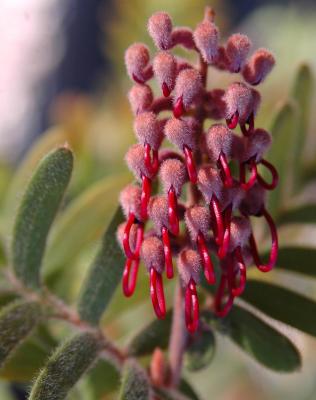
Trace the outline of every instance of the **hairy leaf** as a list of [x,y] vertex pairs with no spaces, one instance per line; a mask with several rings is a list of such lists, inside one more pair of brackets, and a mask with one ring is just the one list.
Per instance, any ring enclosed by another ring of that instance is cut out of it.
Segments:
[[119,387],[120,381],[120,377],[119,373],[115,367],[107,361],[102,359],[97,362],[93,369],[89,372],[89,376],[88,380],[92,399],[98,399],[105,398],[106,395],[113,392]]
[[29,400],[61,400],[65,398],[73,386],[78,382],[81,377],[93,364],[96,360],[100,349],[100,345],[96,338],[91,333],[81,333],[76,335],[58,348],[49,359],[46,365],[42,370],[36,380],[30,394]]
[[11,303],[2,309],[0,313],[0,366],[1,368],[11,354],[28,336],[38,324],[43,316],[42,308],[39,303],[31,302],[17,301],[12,303]]
[[150,388],[149,383],[146,372],[140,367],[138,363],[133,360],[127,361],[123,371],[122,384],[120,391],[119,398],[121,400],[148,400],[150,395]]
[[40,163],[31,180],[24,195],[16,218],[13,235],[12,250],[13,258],[12,256],[13,267],[17,276],[21,279],[26,286],[35,289],[40,287],[40,269],[48,235],[51,225],[57,212],[70,179],[73,166],[73,155],[71,151],[68,147],[60,147],[46,156]]
[[184,360],[186,368],[191,371],[198,371],[204,368],[210,364],[214,356],[215,350],[215,338],[213,332],[210,330],[203,330],[195,333],[194,337],[191,338],[191,342],[188,346],[186,350]]
[[283,210],[282,212],[277,219],[277,221],[279,225],[284,224],[296,223],[307,224],[316,224],[316,205],[314,204],[307,204],[295,208],[287,209]]
[[246,289],[242,297],[246,301],[250,303],[263,312],[271,317],[313,336],[316,336],[316,321],[314,317],[316,314],[316,302],[306,297],[289,290],[273,284],[257,280],[248,279]]

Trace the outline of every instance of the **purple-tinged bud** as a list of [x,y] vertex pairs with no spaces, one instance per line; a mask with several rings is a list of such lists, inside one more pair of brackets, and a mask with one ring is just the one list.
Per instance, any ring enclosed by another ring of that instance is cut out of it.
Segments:
[[145,112],[136,116],[134,123],[134,129],[138,139],[140,143],[144,145],[149,144],[153,150],[158,150],[161,144],[163,137],[163,130],[160,122],[156,116],[153,112]]
[[138,83],[143,83],[152,77],[152,68],[148,65],[150,60],[149,50],[144,44],[140,43],[134,43],[126,50],[125,55],[125,62],[128,74],[130,78]]
[[166,51],[160,51],[155,57],[153,61],[153,66],[154,74],[158,81],[162,89],[164,96],[168,97],[171,91],[174,89],[177,72],[177,61],[173,55]]
[[265,204],[266,200],[266,191],[260,184],[256,183],[255,182],[254,186],[247,191],[247,195],[245,195],[240,205],[240,211],[245,215],[257,215],[261,214],[261,212]]
[[196,48],[195,43],[193,37],[193,33],[191,29],[186,27],[178,27],[173,29],[172,34],[172,47],[177,46],[175,45],[180,45],[187,49],[191,50]]
[[149,109],[153,101],[153,94],[151,88],[147,85],[145,85],[135,84],[131,89],[128,94],[128,97],[133,114],[136,115],[145,111]]
[[231,153],[232,159],[236,160],[240,162],[244,161],[244,159],[246,148],[246,140],[244,136],[241,136],[234,134],[232,146],[232,155]]
[[224,125],[220,124],[213,124],[210,128],[206,136],[206,144],[209,156],[212,162],[216,163],[218,160],[221,153],[225,154],[229,158],[232,154],[234,140],[234,136],[233,132]]
[[211,220],[210,215],[208,209],[202,206],[194,206],[186,210],[185,217],[185,222],[190,234],[191,240],[195,242],[197,241],[197,237],[200,231],[206,239],[209,235]]
[[197,70],[192,68],[190,69],[186,69],[181,71],[178,76],[176,80],[174,102],[175,105],[181,97],[184,109],[188,109],[188,108],[199,96],[203,90],[202,82],[200,74]]
[[219,173],[217,169],[216,169],[211,166],[207,165],[199,169],[197,182],[199,190],[200,190],[206,202],[209,203],[214,195],[219,199],[221,199],[223,192],[223,184]]
[[121,192],[119,198],[120,204],[122,208],[124,214],[126,218],[128,218],[130,213],[133,213],[138,220],[142,220],[141,215],[141,188],[137,186],[133,185],[127,185]]
[[227,59],[228,67],[231,72],[239,72],[241,69],[247,57],[252,44],[249,38],[245,35],[237,33],[230,36],[227,42],[226,47],[226,55]]
[[202,270],[202,261],[198,252],[190,248],[186,248],[181,251],[177,259],[177,265],[181,280],[184,287],[187,286],[191,278],[193,278],[194,282],[198,283],[200,280],[200,274]]
[[145,239],[142,244],[141,251],[141,257],[148,271],[150,271],[151,267],[155,268],[157,272],[162,273],[164,269],[165,261],[163,245],[162,241],[158,237],[152,236]]
[[242,73],[244,78],[248,83],[253,85],[257,85],[263,81],[273,68],[275,64],[275,59],[273,55],[267,50],[263,48],[259,49],[253,54],[244,67]]
[[207,20],[205,20],[198,25],[194,32],[194,39],[196,46],[199,50],[203,58],[206,63],[210,64],[217,58],[218,52],[219,33],[218,29],[215,24]]
[[238,209],[246,194],[244,190],[241,188],[239,184],[235,183],[233,187],[229,188],[223,188],[223,192],[221,200],[221,206],[224,211],[226,207],[231,206],[234,212],[237,208]]
[[249,237],[251,233],[251,227],[250,223],[248,219],[244,217],[234,217],[231,219],[230,230],[230,250],[232,251],[238,247],[244,247],[248,241]]
[[[132,225],[129,232],[129,244],[132,251],[135,252],[137,239],[138,224],[132,224]],[[124,250],[123,243],[124,232],[126,227],[126,221],[118,226],[116,234],[118,244],[119,244],[122,249],[123,250]]]
[[225,109],[226,105],[223,99],[223,97],[225,93],[225,91],[221,89],[214,89],[208,92],[207,93],[207,105],[206,103],[207,110],[207,114],[210,119],[216,120],[223,119],[225,116]]
[[160,176],[163,187],[164,192],[166,195],[172,186],[175,191],[177,198],[181,193],[182,187],[187,180],[187,173],[185,165],[181,161],[177,159],[166,159],[162,164],[160,168]]
[[226,91],[224,96],[224,100],[226,104],[226,119],[231,119],[237,112],[238,114],[239,121],[242,125],[246,123],[251,114],[255,115],[260,102],[260,94],[255,90],[240,82],[237,82],[230,85]]
[[148,30],[149,34],[153,40],[157,48],[161,50],[166,50],[172,47],[172,42],[171,36],[172,30],[172,21],[170,17],[167,13],[163,12],[156,12],[149,18],[148,23]]
[[184,119],[170,118],[167,122],[164,129],[165,134],[169,141],[175,145],[182,151],[185,145],[192,149],[194,149],[196,145],[195,140],[194,132],[188,121]]
[[150,199],[148,207],[148,212],[149,216],[153,223],[155,229],[158,235],[161,235],[161,231],[163,227],[165,227],[169,230],[168,208],[168,201],[166,197],[164,196],[155,196]]
[[154,174],[150,171],[146,167],[144,159],[145,157],[145,153],[144,146],[140,144],[133,144],[129,149],[125,156],[125,159],[129,169],[134,173],[135,177],[139,180],[141,180],[143,174],[149,178],[152,178]]
[[245,151],[244,159],[247,161],[252,158],[254,158],[256,162],[259,162],[262,158],[264,154],[269,148],[271,146],[272,140],[271,136],[268,132],[263,129],[258,128],[249,136]]

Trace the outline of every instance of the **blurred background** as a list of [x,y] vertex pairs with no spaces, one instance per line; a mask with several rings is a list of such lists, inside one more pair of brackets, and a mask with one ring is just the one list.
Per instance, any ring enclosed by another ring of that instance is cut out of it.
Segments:
[[[56,141],[69,140],[76,153],[76,169],[68,202],[96,182],[126,171],[123,158],[129,144],[133,143],[132,118],[126,96],[131,84],[125,73],[124,62],[124,50],[134,41],[143,41],[153,50],[153,45],[146,33],[146,21],[154,11],[165,10],[172,16],[175,24],[194,26],[202,19],[204,5],[209,4],[216,9],[216,22],[224,39],[234,32],[248,33],[255,47],[266,47],[274,52],[278,63],[273,72],[260,88],[263,99],[257,124],[268,129],[274,112],[287,98],[295,72],[300,64],[308,63],[316,76],[316,0],[292,1],[236,0],[145,0],[0,0],[0,190],[8,188],[14,169],[22,175],[21,167],[38,159],[38,154],[31,160],[25,156],[34,142],[38,143],[38,153],[42,153]],[[203,399],[232,400],[316,399],[316,341],[292,330],[288,333],[302,350],[304,357],[303,370],[291,375],[278,375],[263,369],[244,356],[225,340],[218,338],[218,345],[214,360],[210,367],[200,373],[188,375],[188,379]],[[142,312],[152,319],[148,295],[138,294],[131,304],[120,298],[120,316],[106,315],[105,322],[108,332],[125,344],[130,332],[135,331],[135,317]],[[99,231],[85,247],[84,255],[76,260],[76,278],[65,288],[60,283],[57,289],[62,296],[71,300],[76,295],[85,271],[86,262],[91,257]],[[23,385],[9,386],[4,379],[0,384],[0,398],[23,398],[25,390]],[[284,232],[284,240],[307,240],[316,245],[316,229],[310,226],[305,233]],[[224,87],[227,78],[220,72],[210,72],[210,87]],[[316,286],[314,282],[302,284],[298,280],[293,284],[316,296]],[[309,126],[308,143],[315,143],[316,136],[312,129],[316,122],[313,114]],[[316,161],[311,147],[307,143],[305,151],[306,163]],[[110,216],[117,193],[105,212]],[[315,190],[311,188],[304,195],[315,199]],[[38,141],[44,134],[46,138],[45,144]],[[129,180],[124,174],[120,182]],[[58,260],[50,263],[58,266]],[[56,270],[51,266],[52,276]],[[111,397],[94,397],[105,399]]]

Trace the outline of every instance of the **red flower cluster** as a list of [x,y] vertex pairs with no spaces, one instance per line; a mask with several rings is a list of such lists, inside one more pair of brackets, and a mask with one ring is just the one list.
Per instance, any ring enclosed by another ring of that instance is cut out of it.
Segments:
[[[132,110],[135,116],[134,129],[138,142],[129,149],[126,155],[126,163],[141,185],[129,185],[121,192],[120,203],[128,221],[118,228],[118,239],[127,257],[123,278],[123,290],[126,296],[131,296],[135,289],[140,259],[146,265],[150,276],[150,293],[154,309],[158,318],[164,318],[166,309],[162,276],[165,270],[168,280],[174,277],[173,257],[177,257],[176,265],[185,291],[185,317],[188,330],[193,333],[197,328],[199,319],[199,306],[196,286],[199,282],[202,270],[208,283],[214,286],[216,279],[211,254],[218,257],[221,273],[214,302],[214,311],[219,316],[225,316],[232,306],[234,298],[242,294],[246,283],[246,266],[254,262],[261,271],[266,272],[272,269],[277,259],[278,245],[277,232],[272,219],[265,207],[265,193],[277,186],[278,176],[276,170],[263,156],[271,144],[271,134],[260,128],[255,128],[255,117],[260,101],[260,93],[243,82],[232,83],[227,89],[207,89],[208,66],[232,73],[241,73],[247,84],[256,85],[263,81],[274,65],[274,57],[265,49],[256,50],[248,59],[251,43],[246,35],[235,34],[228,38],[226,44],[220,45],[219,31],[214,22],[214,13],[207,7],[204,20],[193,30],[181,27],[175,29],[168,14],[161,12],[154,14],[148,21],[148,31],[159,51],[151,61],[148,48],[144,44],[136,43],[127,48],[125,59],[128,74],[135,83],[128,95]],[[260,259],[249,216],[264,217],[270,229],[272,242],[269,262],[265,265]],[[172,54],[170,50],[179,45],[198,54],[198,64],[194,65]],[[147,82],[155,77],[162,91],[162,96],[155,99],[151,88]],[[258,164],[267,168],[271,175],[271,182],[267,182],[258,172]],[[152,182],[157,179],[161,185],[162,194],[152,196]],[[215,123],[205,132],[204,123],[208,120],[225,120],[227,124]],[[169,141],[174,147],[161,147],[163,140]],[[153,228],[144,229],[150,220]],[[241,133],[232,132],[239,125]],[[186,184],[187,199],[182,193]]]

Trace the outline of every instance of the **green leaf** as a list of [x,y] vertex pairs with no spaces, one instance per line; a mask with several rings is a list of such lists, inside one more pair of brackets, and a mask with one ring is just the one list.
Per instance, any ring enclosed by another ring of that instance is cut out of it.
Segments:
[[199,398],[192,387],[191,386],[186,380],[182,379],[181,378],[179,386],[177,390],[168,389],[164,388],[154,388],[154,391],[158,398],[162,400],[184,400],[188,399],[193,400],[199,400]]
[[0,367],[2,367],[7,359],[11,354],[29,335],[38,324],[43,316],[42,307],[37,303],[33,302],[15,301],[17,302],[11,303],[2,309],[0,313]]
[[122,400],[149,400],[150,392],[150,388],[148,378],[146,372],[140,367],[138,363],[133,360],[130,360],[126,362],[123,373],[122,381],[122,385],[120,390],[119,399]]
[[100,344],[94,335],[87,333],[81,333],[76,335],[58,348],[49,359],[46,365],[42,370],[36,380],[30,394],[29,400],[61,400],[65,398],[73,386],[78,382],[81,377],[93,364],[97,359],[100,348]]
[[316,321],[314,317],[316,314],[316,302],[306,297],[276,285],[262,281],[249,279],[244,293],[242,298],[269,316],[286,324],[313,336],[316,336]]
[[94,325],[98,325],[101,317],[107,306],[112,298],[117,286],[121,280],[124,266],[124,255],[116,240],[116,234],[117,226],[125,219],[120,208],[118,208],[111,222],[104,235],[101,247],[94,260],[82,289],[78,304],[79,315],[85,320]]
[[260,319],[250,312],[242,308],[235,305],[231,311],[227,318],[228,326],[228,336],[244,351],[261,364],[270,369],[281,372],[289,372],[297,370],[301,365],[301,360],[300,353],[291,341],[285,336]]
[[92,399],[100,399],[105,398],[106,395],[113,392],[119,387],[120,381],[120,377],[119,373],[115,367],[107,361],[102,359],[98,361],[98,362],[94,367],[89,373],[89,378],[88,378],[90,390],[91,395]]
[[7,262],[7,258],[5,246],[3,239],[0,236],[0,267],[5,266]]
[[306,140],[311,107],[311,104],[313,92],[313,78],[311,70],[308,65],[302,64],[298,70],[292,90],[292,98],[297,102],[298,108],[299,116],[295,134],[294,159],[293,161],[294,171],[294,184],[297,189],[300,185],[304,163],[303,151]]
[[171,311],[168,311],[164,320],[155,319],[144,328],[133,338],[128,347],[129,354],[135,356],[140,356],[147,355],[152,353],[157,346],[162,349],[166,349],[168,345],[171,328],[172,315]]
[[185,379],[181,379],[180,382],[179,387],[179,391],[192,400],[199,400],[199,398],[198,396],[192,387]]
[[48,235],[51,226],[62,200],[65,191],[70,180],[73,164],[73,155],[70,149],[65,146],[57,149],[49,154],[41,161],[32,178],[23,197],[16,219],[14,228],[12,245],[13,263],[13,267],[17,276],[22,280],[25,285],[31,288],[36,289],[40,287],[40,269]]
[[186,350],[184,359],[185,367],[192,372],[201,370],[210,364],[214,356],[215,350],[215,338],[213,332],[210,330],[200,330],[191,338],[191,342]]
[[277,219],[278,225],[294,223],[309,224],[316,224],[316,204],[307,204],[295,208],[283,210]]

